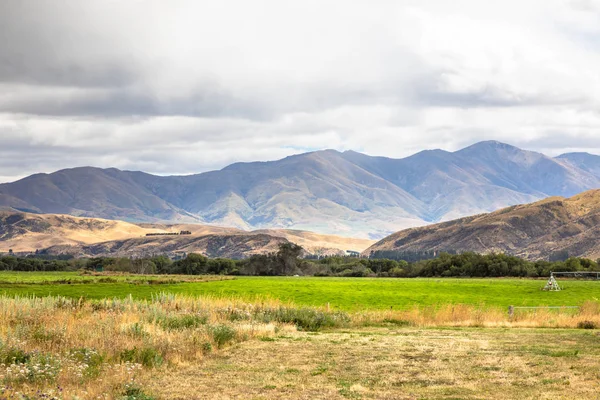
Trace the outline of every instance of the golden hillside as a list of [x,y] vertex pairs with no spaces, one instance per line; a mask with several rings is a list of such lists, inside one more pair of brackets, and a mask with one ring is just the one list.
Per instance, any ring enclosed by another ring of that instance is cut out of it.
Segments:
[[[241,250],[244,255],[274,251],[282,238],[298,244],[312,254],[334,254],[349,250],[361,251],[371,245],[374,241],[330,235],[322,235],[311,232],[279,229],[275,230],[245,231],[239,229],[195,224],[179,224],[175,225],[155,224],[135,224],[126,222],[93,218],[81,218],[65,215],[24,213],[7,210],[0,212],[0,252],[6,252],[10,249],[16,252],[30,252],[39,249],[52,248],[56,251],[74,252],[81,255],[98,254],[109,254],[112,250],[121,255],[136,253],[185,252],[194,251],[224,256],[234,254],[239,255]],[[147,237],[147,233],[175,233],[186,230],[193,233],[188,236]],[[214,243],[222,243],[223,254],[219,255]]]
[[377,250],[411,251],[471,251],[483,253],[503,252],[531,259],[545,259],[553,252],[567,251],[569,255],[587,257],[595,259],[600,257],[600,190],[591,190],[568,199],[560,197],[553,197],[534,203],[510,207],[488,214],[483,214],[419,228],[400,231],[383,239],[365,251],[365,256]]

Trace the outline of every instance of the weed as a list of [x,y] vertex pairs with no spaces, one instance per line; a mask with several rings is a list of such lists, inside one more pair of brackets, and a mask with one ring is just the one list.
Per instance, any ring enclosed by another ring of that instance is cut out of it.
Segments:
[[122,394],[121,400],[155,400],[155,397],[149,395],[145,393],[141,387],[134,383],[126,384]]
[[578,322],[577,327],[577,328],[582,329],[598,329],[598,324],[596,323],[597,322],[585,320],[587,321],[582,321]]
[[8,365],[13,364],[17,365],[26,363],[31,359],[31,354],[27,353],[21,349],[12,347],[8,348],[0,348],[0,364]]
[[323,365],[319,365],[317,368],[312,371],[311,370],[311,375],[314,376],[322,375],[323,374],[327,372],[329,368],[327,366]]
[[209,331],[211,334],[214,342],[218,348],[222,348],[226,344],[234,340],[236,336],[236,331],[231,327],[227,325],[218,325],[210,328]]
[[163,356],[155,349],[151,347],[145,347],[140,349],[136,347],[124,350],[120,353],[120,361],[123,362],[138,363],[146,367],[152,368],[157,367],[163,364],[164,360]]
[[81,378],[97,378],[100,374],[102,365],[105,357],[93,349],[81,348],[79,349],[75,349],[70,352],[69,357],[74,363],[75,375]]
[[385,318],[383,321],[383,323],[392,324],[392,325],[401,326],[407,326],[411,325],[410,321],[400,319],[390,318]]
[[178,330],[191,329],[206,324],[208,320],[207,316],[191,314],[185,314],[183,315],[169,316],[165,316],[159,319],[158,322],[162,329],[167,330]]
[[310,308],[297,308],[281,307],[277,309],[265,312],[263,319],[267,322],[273,320],[278,322],[294,324],[299,330],[312,331],[317,331],[323,328],[329,328],[342,326],[350,322],[350,318],[346,313],[340,312],[334,312],[330,313]]
[[203,344],[202,342],[202,347],[201,347],[204,354],[208,354],[208,353],[212,352],[213,348],[212,344],[209,342],[204,342]]

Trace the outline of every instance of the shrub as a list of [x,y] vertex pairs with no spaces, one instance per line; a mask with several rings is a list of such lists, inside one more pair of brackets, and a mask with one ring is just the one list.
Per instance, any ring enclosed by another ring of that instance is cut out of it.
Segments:
[[596,322],[587,320],[585,321],[581,321],[577,324],[577,328],[582,329],[598,329],[598,326]]
[[30,359],[31,355],[20,349],[14,348],[2,348],[0,351],[0,364],[10,365],[11,364],[23,364],[27,363]]
[[31,383],[48,382],[54,382],[61,371],[61,363],[59,359],[50,354],[41,354],[37,353],[30,356],[25,362],[17,363],[9,363],[6,368],[5,373],[5,382],[27,382]]
[[189,329],[194,328],[207,323],[209,317],[195,314],[184,314],[186,315],[170,316],[165,316],[159,319],[158,322],[162,329],[167,330],[178,330]]
[[155,397],[149,395],[145,393],[141,387],[134,383],[130,383],[125,386],[121,400],[155,400]]
[[120,354],[120,360],[123,362],[128,362],[137,363],[149,368],[157,367],[163,364],[164,359],[160,353],[155,349],[151,347],[147,347],[140,349],[134,347],[133,349],[129,349],[123,350]]
[[212,336],[214,342],[219,349],[229,342],[234,340],[236,336],[236,331],[232,327],[225,325],[218,325],[214,326],[209,330]]
[[100,375],[101,369],[102,364],[104,360],[104,356],[100,354],[96,351],[92,349],[81,348],[72,350],[69,355],[71,360],[76,362],[80,366],[80,371],[79,373],[81,378],[94,378]]
[[405,270],[399,267],[393,267],[389,272],[389,276],[396,277],[405,277],[406,275],[406,274]]
[[212,350],[212,344],[209,342],[204,342],[202,345],[202,350],[204,354],[210,353]]
[[342,326],[350,321],[349,315],[341,312],[328,313],[309,308],[282,308],[273,310],[265,315],[265,322],[269,322],[273,320],[284,323],[293,323],[299,330],[312,331],[317,331],[323,328],[330,327]]
[[385,323],[392,324],[398,326],[408,326],[411,324],[410,321],[392,318],[387,318],[382,321]]
[[134,338],[144,338],[148,336],[148,334],[144,329],[143,324],[137,322],[125,329],[124,333]]

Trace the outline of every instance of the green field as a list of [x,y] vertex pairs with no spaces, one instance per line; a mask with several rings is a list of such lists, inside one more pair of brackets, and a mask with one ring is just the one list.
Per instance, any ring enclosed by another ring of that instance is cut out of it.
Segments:
[[[188,282],[169,284],[131,283],[135,280],[144,280],[139,276],[112,276],[119,282],[107,283],[97,283],[99,277],[78,275],[77,273],[0,272],[0,294],[45,296],[50,295],[60,295],[70,297],[85,297],[94,299],[132,296],[136,298],[149,298],[156,293],[164,292],[197,296],[207,296],[238,298],[250,300],[270,298],[302,305],[323,306],[329,303],[331,308],[352,311],[371,309],[405,309],[415,305],[468,304],[506,307],[510,305],[521,306],[547,305],[560,306],[570,306],[579,305],[586,301],[600,298],[600,281],[560,281],[565,289],[561,292],[545,292],[540,290],[546,281],[526,279],[432,279],[356,278],[274,277],[239,277],[234,279],[210,282]],[[57,285],[53,281],[63,281]]]

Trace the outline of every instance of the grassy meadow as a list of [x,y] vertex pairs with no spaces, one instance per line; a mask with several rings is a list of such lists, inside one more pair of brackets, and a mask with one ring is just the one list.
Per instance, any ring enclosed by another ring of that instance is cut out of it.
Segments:
[[[1,272],[0,277],[0,399],[108,399],[133,400],[182,399],[489,399],[538,398],[593,399],[600,391],[600,281],[562,281],[565,291],[552,293],[542,292],[543,280],[511,279],[403,279],[270,277],[142,276],[103,274]],[[508,305],[578,305],[580,309],[520,310],[510,317],[505,310]]]
[[114,298],[124,298],[130,295],[137,299],[150,299],[153,294],[164,292],[193,296],[206,296],[247,300],[274,299],[299,305],[322,306],[329,304],[331,308],[348,311],[400,309],[408,309],[416,305],[423,306],[450,304],[465,304],[501,307],[516,306],[579,306],[586,301],[600,298],[600,281],[559,280],[565,290],[558,292],[545,292],[541,290],[546,280],[499,278],[483,279],[429,278],[329,278],[307,277],[216,277],[113,275],[80,275],[75,272],[0,272],[0,294],[25,296],[30,295],[40,296],[57,295],[75,298],[83,297],[91,299]]

